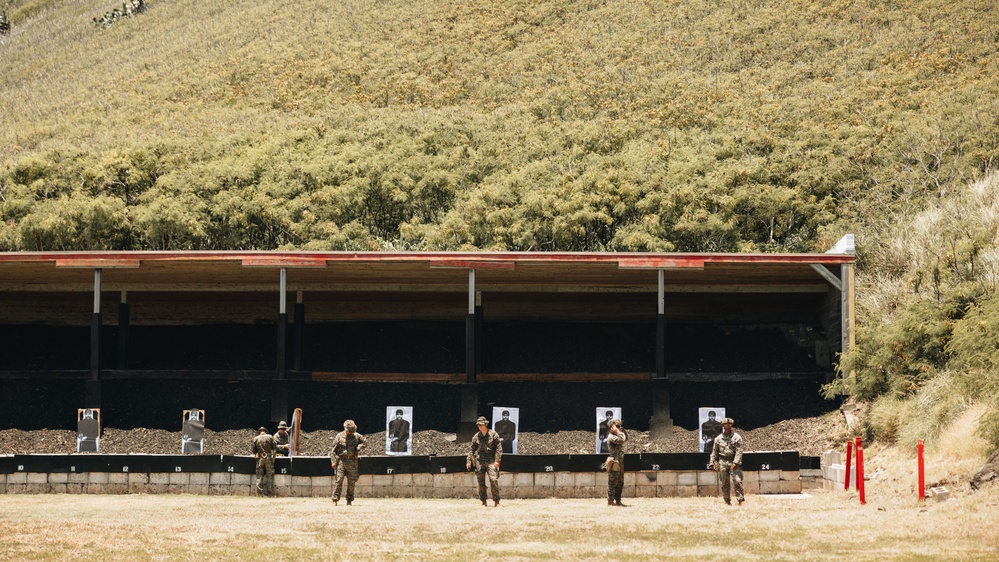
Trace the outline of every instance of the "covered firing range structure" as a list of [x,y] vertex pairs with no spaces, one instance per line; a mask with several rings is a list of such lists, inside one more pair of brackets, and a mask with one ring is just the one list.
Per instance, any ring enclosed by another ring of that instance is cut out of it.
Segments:
[[[684,382],[830,380],[837,354],[853,345],[853,235],[825,254],[540,253],[536,252],[294,252],[266,251],[110,252],[0,252],[0,330],[7,344],[0,353],[0,379],[53,380],[79,385],[80,395],[72,407],[102,408],[102,387],[115,380],[255,381],[266,388],[270,420],[289,419],[289,385],[334,383],[347,396],[366,383],[405,385],[415,394],[430,384],[449,386],[452,404],[435,404],[462,437],[474,431],[474,419],[498,400],[514,401],[516,394],[489,395],[492,389],[533,383],[557,394],[561,385],[624,383],[651,406],[632,411],[631,425],[660,433],[672,430],[671,389]],[[176,411],[191,406],[213,409],[197,396],[172,397],[165,395],[134,397],[143,401],[168,400]],[[559,403],[558,395],[543,397],[552,409],[573,410],[589,420],[600,399],[591,404]],[[367,404],[380,417],[386,404]],[[381,430],[377,422],[367,424],[370,432]],[[314,423],[321,412],[306,412]],[[533,428],[552,432],[560,427]]]

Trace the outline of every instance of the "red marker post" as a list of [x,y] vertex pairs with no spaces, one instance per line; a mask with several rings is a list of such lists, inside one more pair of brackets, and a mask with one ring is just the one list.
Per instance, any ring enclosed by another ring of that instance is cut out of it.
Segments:
[[925,499],[925,489],[924,466],[924,444],[923,440],[918,440],[917,447],[917,468],[918,490],[918,501],[923,502]]
[[850,485],[851,470],[852,450],[853,441],[848,441],[846,444],[845,474],[844,483],[844,490],[848,490]]
[[863,454],[862,441],[860,436],[855,437],[856,459],[856,484],[859,496],[861,506],[866,504],[863,465]]

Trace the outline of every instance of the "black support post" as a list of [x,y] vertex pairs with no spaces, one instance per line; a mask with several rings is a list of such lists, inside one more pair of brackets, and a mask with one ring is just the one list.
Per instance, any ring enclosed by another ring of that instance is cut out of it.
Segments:
[[101,365],[100,348],[101,350],[101,330],[102,326],[101,303],[101,285],[102,269],[95,269],[94,286],[94,294],[93,309],[91,323],[90,346],[90,380],[95,381],[99,380],[99,376]]
[[466,383],[471,384],[476,384],[476,367],[477,363],[476,358],[476,344],[477,334],[476,327],[475,284],[475,269],[469,269],[468,306],[468,310],[466,318]]
[[127,300],[127,291],[122,291],[118,312],[118,357],[117,366],[119,370],[124,370],[128,369],[129,343],[130,306]]
[[298,291],[296,297],[294,325],[293,346],[293,369],[296,371],[301,371],[302,348],[305,324],[305,308],[302,291]]
[[286,378],[287,370],[286,362],[287,352],[286,348],[287,342],[287,323],[286,300],[287,278],[287,270],[283,267],[280,271],[280,285],[279,312],[277,320],[277,350],[276,371],[278,380]]

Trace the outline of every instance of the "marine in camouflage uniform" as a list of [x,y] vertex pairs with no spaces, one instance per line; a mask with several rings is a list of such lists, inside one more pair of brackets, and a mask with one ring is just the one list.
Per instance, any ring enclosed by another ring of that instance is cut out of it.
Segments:
[[278,431],[273,436],[277,447],[276,454],[282,456],[290,456],[290,435],[287,430],[288,426],[285,421],[281,421],[278,426]]
[[256,486],[258,493],[267,496],[271,496],[275,494],[275,485],[274,480],[275,470],[274,466],[275,460],[276,444],[273,437],[268,433],[266,428],[262,427],[258,429],[258,434],[252,441],[252,452],[256,460]]
[[710,466],[719,473],[721,488],[725,503],[731,505],[731,486],[734,481],[736,498],[739,504],[743,503],[745,499],[743,485],[742,457],[743,453],[743,441],[740,435],[732,430],[734,421],[730,418],[723,418],[722,423],[723,432],[715,438],[710,459]]
[[360,451],[366,447],[366,440],[363,435],[356,433],[357,426],[353,420],[345,420],[344,425],[344,431],[340,432],[334,439],[334,443],[330,453],[331,465],[335,471],[335,483],[332,495],[332,500],[335,506],[340,499],[344,478],[347,482],[346,491],[347,505],[351,505],[354,498],[355,484],[358,478],[358,458]]
[[479,498],[483,506],[487,506],[487,498],[486,479],[488,478],[492,496],[496,507],[500,506],[500,495],[498,483],[500,462],[502,455],[502,443],[498,434],[493,430],[488,430],[488,420],[480,416],[476,421],[478,430],[471,440],[471,448],[467,458],[466,469],[470,470],[474,467],[477,479]]
[[608,422],[608,432],[605,441],[609,454],[605,464],[608,474],[608,505],[623,505],[621,501],[624,483],[624,472],[623,467],[624,445],[627,439],[626,433],[621,428],[622,420],[614,419]]

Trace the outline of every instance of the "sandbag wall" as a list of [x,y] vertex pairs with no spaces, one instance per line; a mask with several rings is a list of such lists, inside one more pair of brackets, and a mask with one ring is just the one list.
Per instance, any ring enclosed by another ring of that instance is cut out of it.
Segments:
[[[88,493],[92,494],[179,493],[214,495],[253,495],[255,459],[245,456],[193,455],[184,456],[75,454],[71,455],[0,455],[0,490],[4,493]],[[361,457],[357,497],[438,498],[469,498],[475,495],[474,474],[465,471],[465,458],[456,456]],[[606,495],[606,474],[600,471],[605,455],[511,455],[504,457],[500,483],[505,498],[600,498]],[[719,492],[717,474],[707,469],[707,453],[655,453],[625,456],[625,497],[678,497],[717,496]],[[795,493],[822,486],[818,457],[802,457],[795,451],[745,453],[744,462],[745,492],[752,494]],[[278,495],[294,497],[330,497],[334,479],[328,457],[277,458],[276,466]]]

